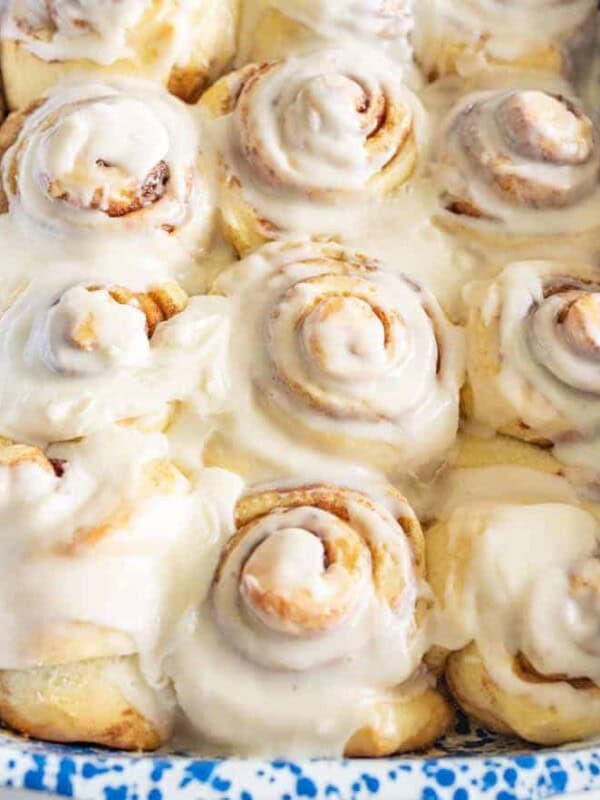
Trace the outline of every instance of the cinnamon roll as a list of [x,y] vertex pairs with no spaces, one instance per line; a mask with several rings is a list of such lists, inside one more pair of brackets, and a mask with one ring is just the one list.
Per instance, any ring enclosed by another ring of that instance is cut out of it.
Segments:
[[9,212],[39,231],[50,230],[72,236],[80,231],[106,233],[160,232],[164,235],[191,228],[197,246],[205,244],[212,224],[211,195],[200,150],[198,126],[186,108],[155,84],[135,79],[119,79],[109,83],[81,83],[60,85],[24,111],[11,114],[0,129],[0,153],[2,176],[0,211]]
[[598,129],[576,100],[544,91],[525,89],[519,90],[477,92],[466,96],[449,115],[441,129],[433,167],[445,211],[439,220],[444,226],[490,244],[505,245],[552,240],[558,242],[568,235],[571,246],[593,235],[597,246],[600,205],[600,141]]
[[[118,422],[133,420],[143,427],[167,423],[174,403],[186,401],[203,413],[222,404],[225,395],[223,358],[227,350],[228,326],[225,304],[219,298],[189,297],[175,282],[168,282],[139,292],[117,285],[71,283],[56,292],[57,280],[49,283],[34,281],[18,295],[0,317],[0,350],[2,354],[3,389],[0,395],[0,433],[17,439],[42,442],[72,439],[98,431]],[[58,270],[65,273],[69,265],[59,265]]]
[[248,66],[221,79],[203,96],[201,104],[213,118],[212,126],[220,165],[220,211],[224,235],[242,255],[267,241],[277,239],[290,230],[299,231],[307,214],[325,216],[337,205],[388,195],[399,189],[415,171],[425,136],[424,110],[416,96],[402,85],[402,74],[393,64],[366,52],[358,58],[349,51],[327,50],[276,62]]
[[337,246],[306,242],[269,244],[217,278],[214,290],[229,297],[232,303],[231,382],[230,403],[204,455],[209,463],[223,464],[254,476],[261,465],[270,476],[296,473],[315,460],[345,459],[382,469],[391,474],[425,471],[439,464],[455,439],[458,423],[458,394],[463,374],[463,333],[450,324],[432,294],[408,278],[384,271],[375,260]]
[[223,550],[208,599],[183,627],[166,670],[173,676],[180,704],[196,730],[210,741],[238,753],[342,755],[378,756],[426,747],[445,731],[451,720],[451,710],[421,668],[426,601],[419,594],[424,573],[423,538],[419,523],[408,503],[390,486],[376,484],[358,489],[318,483],[266,489],[245,495],[237,505],[237,531]]
[[524,3],[517,0],[425,0],[417,4],[415,47],[417,58],[431,80],[449,74],[468,75],[481,69],[508,66],[560,73],[572,79],[584,75],[593,56],[597,27],[597,5],[594,0],[534,0]]
[[58,82],[75,76],[100,79],[123,74],[143,77],[163,83],[172,92],[187,102],[196,102],[209,79],[214,80],[228,65],[234,53],[239,0],[92,0],[10,0],[0,33],[3,76],[9,105],[13,110],[26,106]]
[[246,48],[242,39],[242,59],[260,62],[287,57],[291,54],[342,42],[350,46],[357,43],[365,43],[387,51],[391,56],[407,63],[411,57],[410,35],[413,27],[413,0],[353,0],[349,3],[345,0],[269,0],[261,4],[250,0],[244,7],[244,31],[247,42]]
[[600,386],[596,378],[600,359],[600,275],[596,268],[550,262],[522,262],[508,266],[495,281],[473,285],[467,293],[469,320],[467,328],[468,378],[465,407],[469,416],[493,429],[530,442],[548,444],[569,438],[591,436],[600,433]]
[[66,664],[37,667],[27,670],[0,671],[0,718],[3,724],[26,736],[45,741],[101,745],[112,749],[138,751],[152,751],[161,746],[168,738],[173,726],[175,700],[170,689],[153,690],[141,674],[136,656],[98,658]]
[[170,690],[157,688],[165,684],[160,663],[171,630],[203,585],[208,585],[222,527],[216,507],[233,508],[238,490],[238,480],[223,473],[206,475],[201,484],[185,477],[168,458],[166,439],[160,435],[148,436],[129,430],[115,430],[69,445],[55,445],[46,451],[5,441],[0,446],[0,518],[2,526],[0,607],[2,619],[0,669],[0,719],[28,736],[59,741],[88,742],[126,749],[153,749],[166,740],[172,726],[174,703]]
[[496,732],[515,734],[537,744],[554,745],[583,740],[600,735],[600,509],[584,509],[565,480],[526,469],[508,467],[483,470],[462,470],[455,476],[456,494],[444,510],[441,521],[427,533],[428,576],[440,606],[437,630],[440,643],[452,650],[446,665],[446,680],[458,705]]

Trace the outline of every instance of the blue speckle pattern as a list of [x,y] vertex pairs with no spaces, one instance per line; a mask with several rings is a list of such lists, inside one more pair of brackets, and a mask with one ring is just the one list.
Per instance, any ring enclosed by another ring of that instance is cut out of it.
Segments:
[[0,785],[52,792],[64,797],[93,797],[105,800],[281,800],[466,800],[541,800],[566,793],[600,789],[600,745],[565,749],[559,751],[527,750],[517,742],[494,736],[477,728],[471,729],[467,720],[460,718],[455,734],[428,756],[373,760],[302,761],[202,760],[182,755],[123,755],[104,750],[29,742],[0,732]]

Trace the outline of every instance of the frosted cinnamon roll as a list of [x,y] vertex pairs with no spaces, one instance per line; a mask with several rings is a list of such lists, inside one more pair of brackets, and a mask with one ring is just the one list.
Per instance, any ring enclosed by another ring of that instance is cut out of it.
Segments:
[[122,749],[153,749],[167,739],[173,722],[174,700],[162,677],[161,662],[170,631],[209,578],[216,558],[223,516],[232,515],[238,488],[238,480],[221,472],[206,472],[198,481],[186,478],[169,460],[166,439],[123,430],[91,437],[78,444],[54,446],[46,451],[5,441],[0,444],[0,519],[2,527],[0,607],[3,621],[0,653],[0,719],[17,730],[35,738],[101,744]]
[[134,79],[117,79],[111,83],[80,83],[60,85],[24,111],[11,114],[0,129],[0,152],[2,176],[0,211],[10,212],[37,230],[49,229],[72,236],[78,232],[120,233],[157,232],[171,235],[191,226],[198,246],[204,244],[212,223],[211,200],[200,147],[198,127],[190,112],[178,101],[150,82]]
[[417,5],[415,44],[416,55],[428,76],[433,79],[450,74],[468,75],[485,68],[509,66],[560,73],[570,78],[583,74],[593,56],[597,25],[597,6],[594,0],[534,0],[524,3],[513,0],[426,0]]
[[102,79],[116,75],[134,75],[161,82],[172,92],[188,102],[196,102],[209,79],[214,79],[226,68],[234,53],[239,0],[75,0],[10,0],[1,30],[2,71],[9,106],[13,109],[29,104],[59,81],[77,76]]
[[453,651],[446,664],[446,680],[459,706],[497,732],[515,734],[536,744],[555,745],[591,738],[600,734],[600,530],[598,507],[583,509],[565,480],[529,470],[509,467],[460,471],[455,477],[456,494],[443,512],[441,521],[427,533],[428,577],[439,602],[438,641]]
[[326,214],[339,203],[360,202],[392,193],[404,184],[416,168],[424,138],[424,111],[417,97],[402,85],[402,73],[391,63],[370,53],[326,50],[277,62],[248,66],[221,79],[203,96],[201,104],[214,119],[212,128],[220,164],[220,209],[224,234],[241,254],[301,226],[303,213]]
[[440,221],[445,226],[491,244],[508,245],[522,241],[559,240],[568,234],[573,244],[589,235],[598,235],[600,203],[599,175],[600,169],[600,141],[598,131],[577,100],[543,91],[526,89],[519,90],[478,92],[466,96],[449,115],[442,127],[434,160],[434,175],[439,184],[444,213]]
[[[266,0],[266,2],[246,2],[244,12],[243,36],[241,42],[242,58],[259,62],[280,58],[326,45],[343,43],[350,47],[358,42],[365,43],[386,51],[395,58],[405,62],[411,58],[410,34],[413,26],[413,0],[407,0],[341,0]],[[244,48],[244,38],[248,41]]]
[[262,463],[273,475],[297,472],[316,459],[341,458],[382,469],[391,474],[425,471],[439,464],[455,439],[458,423],[458,394],[463,374],[463,334],[450,324],[432,294],[406,277],[384,271],[375,260],[335,245],[306,243],[269,244],[219,277],[214,288],[232,300],[231,380],[230,405],[205,453],[207,460],[246,472]]
[[228,321],[224,302],[217,298],[189,297],[174,281],[137,291],[117,285],[70,283],[61,290],[33,281],[0,316],[0,344],[3,387],[0,397],[0,433],[22,440],[44,442],[65,440],[87,435],[121,421],[136,420],[143,428],[146,423],[165,425],[175,401],[188,402],[204,413],[224,402],[224,359],[227,351]]
[[552,262],[522,262],[508,266],[495,281],[473,285],[468,291],[469,319],[467,330],[468,364],[468,384],[465,407],[468,414],[478,421],[496,430],[524,440],[544,444],[582,436],[588,437],[600,433],[600,384],[597,379],[600,356],[600,276],[596,268]]
[[173,677],[180,704],[196,730],[213,743],[237,753],[325,755],[377,756],[426,747],[445,731],[451,719],[450,707],[419,669],[423,652],[424,601],[419,594],[424,573],[423,538],[419,523],[407,502],[389,485],[373,485],[357,489],[319,483],[269,489],[244,496],[237,505],[237,531],[224,548],[208,599],[183,627],[167,669]]

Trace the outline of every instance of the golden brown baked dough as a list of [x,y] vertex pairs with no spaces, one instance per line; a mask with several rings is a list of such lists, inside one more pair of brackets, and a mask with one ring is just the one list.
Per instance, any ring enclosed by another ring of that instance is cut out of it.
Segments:
[[196,126],[185,108],[158,85],[144,80],[117,78],[111,83],[67,83],[56,86],[47,97],[39,98],[25,108],[10,115],[0,127],[0,164],[3,172],[0,192],[0,212],[17,211],[42,229],[92,232],[158,231],[173,234],[191,227],[192,244],[203,247],[211,231],[212,214],[204,162]]
[[525,4],[511,0],[446,0],[437,4],[425,0],[417,5],[417,31],[415,48],[417,58],[430,80],[449,75],[469,75],[475,71],[509,66],[531,71],[560,73],[572,79],[585,76],[596,40],[595,5],[594,0],[543,0]]
[[[40,448],[0,441],[0,477],[3,489],[4,558],[19,587],[16,592],[7,573],[3,577],[3,608],[9,598],[13,605],[15,641],[4,640],[0,678],[0,718],[8,725],[29,736],[56,741],[90,743],[131,750],[155,749],[171,735],[174,703],[169,689],[151,689],[139,666],[137,655],[140,636],[147,636],[148,645],[162,634],[147,627],[147,608],[135,608],[133,596],[126,612],[122,609],[126,622],[111,615],[109,628],[103,621],[113,593],[145,591],[130,580],[147,571],[140,564],[149,564],[152,558],[160,558],[160,580],[166,583],[151,596],[156,614],[170,620],[174,581],[180,586],[184,573],[168,576],[188,532],[173,518],[173,531],[163,531],[165,542],[157,556],[155,534],[147,517],[149,509],[160,515],[161,503],[173,511],[173,503],[190,491],[182,474],[167,460],[139,453],[140,464],[118,482],[119,490],[112,495],[106,483],[99,488],[97,500],[86,495],[105,454],[89,443],[51,447],[46,455]],[[119,552],[119,579],[127,585],[102,585],[108,565],[114,566]],[[81,582],[80,570],[86,576],[85,597],[77,597]],[[45,519],[37,520],[35,514],[43,504]],[[142,531],[147,534],[142,544],[139,539]],[[124,468],[115,462],[115,473]],[[142,437],[134,440],[145,447]],[[71,504],[71,517],[65,513]]]
[[[416,167],[419,158],[422,108],[415,95],[401,85],[401,69],[367,56],[357,64],[346,52],[326,50],[287,60],[247,66],[221,79],[202,98],[201,105],[214,119],[225,118],[229,133],[219,138],[224,148],[219,152],[220,210],[223,233],[241,256],[268,241],[279,238],[286,233],[255,206],[250,190],[262,192],[283,202],[290,197],[330,204],[349,198],[380,197],[393,193],[409,179]],[[360,164],[340,163],[338,155],[346,146],[361,153]]]
[[[170,668],[184,712],[205,736],[245,752],[249,716],[268,740],[273,736],[284,742],[291,735],[300,747],[313,733],[314,720],[289,715],[298,697],[306,697],[307,711],[315,701],[310,683],[319,692],[323,680],[340,682],[357,713],[350,717],[359,728],[344,746],[347,756],[377,757],[428,747],[451,725],[452,711],[446,701],[432,686],[431,679],[400,680],[401,675],[411,676],[420,663],[419,643],[429,602],[413,592],[425,574],[423,535],[418,520],[404,498],[389,485],[379,484],[360,490],[332,484],[317,483],[253,491],[239,501],[236,513],[236,531],[223,550],[211,592],[190,640],[181,641]],[[218,662],[227,675],[233,663],[240,672],[240,697],[233,698],[212,665],[215,654],[207,643],[213,641],[213,627],[218,633]],[[278,707],[276,715],[255,711],[256,691],[263,681],[272,686]],[[390,641],[387,653],[392,662],[372,664],[373,676],[368,667],[371,650],[383,653],[381,637]],[[207,661],[188,673],[196,649],[207,654]],[[336,709],[329,724],[333,731],[350,709]],[[375,615],[366,628],[363,615],[371,606]],[[379,688],[362,695],[370,680]],[[313,558],[320,549],[320,566]],[[344,654],[353,652],[351,665]],[[237,720],[234,726],[220,720]],[[291,578],[294,562],[297,578]],[[381,628],[379,618],[388,620]]]
[[304,449],[316,460],[330,456],[380,469],[396,478],[411,473],[425,474],[437,468],[454,442],[458,424],[458,394],[463,376],[462,331],[451,325],[433,296],[407,276],[387,272],[383,265],[361,254],[332,244],[290,242],[269,244],[218,278],[213,290],[233,299],[234,311],[231,363],[233,387],[231,409],[206,445],[205,461],[257,477],[260,466],[269,477],[300,470],[291,453],[293,446]]
[[188,102],[196,102],[209,80],[213,80],[226,69],[233,56],[238,22],[239,0],[206,0],[200,3],[186,4],[180,0],[149,0],[137,3],[125,1],[118,4],[111,0],[99,1],[97,8],[81,7],[77,9],[78,4],[62,0],[39,4],[38,11],[18,0],[10,4],[8,20],[4,22],[1,44],[2,72],[10,109],[22,109],[60,81],[83,76],[90,79],[105,79],[120,75],[140,76],[161,82],[174,94]]
[[[108,291],[111,298],[116,302],[123,305],[129,305],[142,311],[146,319],[147,334],[150,339],[159,324],[168,320],[180,313],[187,307],[189,298],[186,292],[174,280],[151,287],[147,292],[134,292],[126,287],[120,286],[109,286]],[[88,340],[82,342],[77,337],[77,331],[73,331],[73,340],[80,343],[83,347],[88,348],[94,344]],[[102,291],[105,287],[93,286],[87,289],[92,292]],[[91,325],[93,329],[93,320]]]
[[[439,662],[444,663],[447,683],[458,706],[496,732],[515,735],[537,744],[554,745],[588,739],[600,733],[600,687],[595,679],[599,667],[592,626],[586,635],[585,620],[592,622],[600,593],[600,565],[596,554],[600,533],[598,506],[582,507],[560,476],[560,466],[551,456],[520,442],[502,439],[492,441],[466,440],[458,463],[465,471],[456,473],[455,485],[465,487],[458,504],[441,509],[442,517],[426,534],[428,579],[439,604],[439,623],[443,631],[453,631],[445,654],[436,653]],[[493,469],[521,471],[498,473]]]
[[[600,731],[597,710],[600,700],[600,687],[586,680],[562,680],[575,691],[585,696],[589,702],[589,712],[579,715],[570,714],[569,709],[550,704],[544,705],[528,700],[526,696],[503,691],[494,682],[475,644],[471,644],[464,651],[450,656],[446,668],[446,679],[453,697],[465,712],[477,718],[488,728],[499,733],[516,735],[532,743],[549,746],[582,741],[596,737]],[[522,659],[514,658],[512,668],[516,679],[524,685],[536,686],[550,686],[561,678],[543,676],[536,671]]]
[[126,677],[141,679],[135,657],[99,659],[47,666],[26,670],[0,672],[0,717],[3,723],[24,735],[48,741],[96,744],[116,749],[140,751],[156,749],[167,740],[170,730],[147,718],[131,704],[114,678],[121,673]]
[[600,423],[596,399],[599,389],[593,381],[599,355],[598,340],[600,333],[600,281],[596,267],[556,262],[522,262],[510,266],[495,280],[473,287],[469,303],[469,319],[467,327],[468,359],[468,384],[464,396],[464,409],[468,416],[502,433],[546,446],[562,439],[595,434]]
[[345,749],[345,756],[352,758],[383,758],[396,754],[427,750],[450,729],[454,720],[453,709],[444,695],[435,689],[427,689],[415,697],[402,698],[401,692],[394,702],[381,703],[370,710],[370,718],[361,729],[356,732],[348,742]]
[[442,125],[434,158],[434,173],[440,189],[440,199],[446,211],[439,219],[441,225],[451,231],[492,246],[516,247],[551,241],[556,242],[567,236],[572,244],[598,241],[598,212],[600,205],[599,173],[600,169],[600,138],[598,130],[577,99],[534,89],[480,91],[469,94],[455,106]]

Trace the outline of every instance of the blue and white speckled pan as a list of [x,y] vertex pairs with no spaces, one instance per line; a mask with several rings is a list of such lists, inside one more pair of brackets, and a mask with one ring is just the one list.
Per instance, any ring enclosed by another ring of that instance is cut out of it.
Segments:
[[553,796],[590,790],[600,791],[600,745],[558,750],[525,750],[517,743],[493,737],[461,720],[454,735],[433,755],[393,759],[290,762],[280,761],[199,760],[182,754],[162,754],[150,756],[124,755],[96,749],[79,748],[30,742],[7,735],[0,735],[0,785],[25,788],[88,800],[307,800],[455,800],[536,800]]

